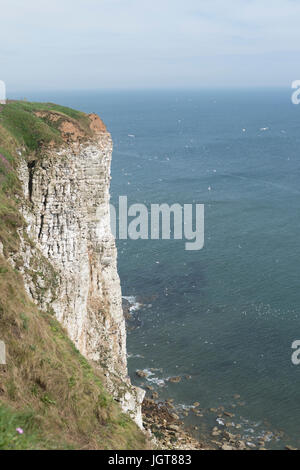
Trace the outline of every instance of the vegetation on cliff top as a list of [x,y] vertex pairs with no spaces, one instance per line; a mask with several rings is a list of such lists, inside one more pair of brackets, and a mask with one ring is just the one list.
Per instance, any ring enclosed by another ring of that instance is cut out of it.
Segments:
[[[7,366],[0,365],[0,449],[143,449],[147,445],[144,435],[128,417],[122,413],[120,407],[104,389],[101,373],[79,353],[51,312],[41,312],[29,298],[24,288],[22,276],[7,260],[10,254],[18,250],[19,242],[18,230],[22,230],[25,223],[19,212],[18,207],[22,193],[16,170],[19,156],[18,149],[22,148],[26,153],[38,152],[41,145],[55,141],[59,143],[61,138],[58,122],[61,116],[77,120],[79,126],[87,132],[88,118],[85,114],[55,105],[21,102],[12,102],[0,109],[0,240],[4,248],[4,256],[0,255],[0,339],[5,342],[7,349]],[[53,111],[60,116],[58,120],[48,122],[46,114],[39,118],[35,112]]]
[[15,138],[19,145],[24,145],[28,151],[37,151],[42,145],[46,145],[52,142],[60,145],[63,141],[60,129],[62,122],[67,120],[76,123],[85,135],[91,136],[90,123],[89,117],[84,113],[65,107],[49,103],[32,103],[24,101],[12,101],[2,107],[0,114],[0,124]]

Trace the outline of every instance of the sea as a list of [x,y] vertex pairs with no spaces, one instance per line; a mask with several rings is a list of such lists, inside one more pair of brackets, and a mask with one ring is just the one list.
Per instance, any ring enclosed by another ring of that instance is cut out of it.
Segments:
[[[118,240],[118,266],[123,295],[130,307],[127,344],[129,373],[134,384],[153,387],[161,400],[172,399],[175,412],[179,414],[196,437],[208,439],[214,426],[238,434],[252,447],[264,439],[266,448],[277,449],[288,445],[300,447],[300,366],[292,363],[292,343],[300,338],[300,107],[291,103],[291,89],[226,89],[126,91],[31,92],[26,97],[31,100],[50,101],[100,115],[111,132],[114,144],[112,166],[111,201],[117,207],[120,196],[128,196],[128,204],[141,203],[150,208],[151,204],[205,204],[205,242],[202,250],[186,251],[185,240]],[[147,378],[138,378],[135,370],[144,370]],[[199,403],[197,415],[193,412],[195,401]],[[180,382],[169,382],[170,377],[179,377]]]

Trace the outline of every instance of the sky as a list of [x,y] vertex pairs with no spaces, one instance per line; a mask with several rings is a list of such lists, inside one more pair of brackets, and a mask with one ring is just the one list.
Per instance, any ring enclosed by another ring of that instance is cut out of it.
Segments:
[[15,90],[116,89],[230,87],[287,87],[294,80],[300,79],[300,0],[88,0],[1,0],[0,46],[0,80],[4,80],[8,91]]

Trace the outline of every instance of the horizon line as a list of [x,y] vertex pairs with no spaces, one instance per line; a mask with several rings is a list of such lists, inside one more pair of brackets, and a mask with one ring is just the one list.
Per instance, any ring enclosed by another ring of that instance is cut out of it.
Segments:
[[99,87],[95,88],[93,87],[85,88],[87,87],[77,88],[43,88],[39,89],[33,88],[15,89],[7,90],[7,97],[13,99],[13,95],[18,94],[31,93],[35,94],[42,93],[58,93],[95,92],[161,92],[183,92],[212,91],[223,91],[228,90],[232,91],[261,90],[267,91],[282,90],[292,90],[292,82],[288,85],[259,85],[239,86],[233,85],[223,86],[203,85],[196,87],[147,87],[143,88],[139,87],[134,88],[130,87],[123,87],[119,88],[115,87],[111,88],[107,87]]

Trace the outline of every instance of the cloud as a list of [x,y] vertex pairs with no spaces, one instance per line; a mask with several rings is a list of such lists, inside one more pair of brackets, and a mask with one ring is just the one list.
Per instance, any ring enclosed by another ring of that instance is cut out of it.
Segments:
[[298,24],[300,16],[300,2],[291,0],[204,0],[166,0],[162,1],[154,0],[54,0],[9,0],[1,10],[2,23],[0,33],[0,78],[6,80],[9,88],[37,87],[42,88],[136,87],[223,85],[266,85],[271,81],[276,85],[283,85],[297,78],[298,70],[296,57],[299,51],[300,31]]

